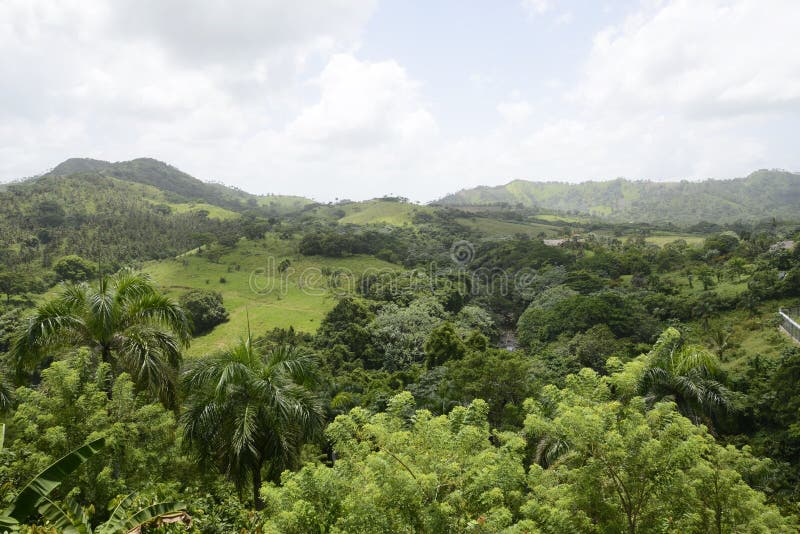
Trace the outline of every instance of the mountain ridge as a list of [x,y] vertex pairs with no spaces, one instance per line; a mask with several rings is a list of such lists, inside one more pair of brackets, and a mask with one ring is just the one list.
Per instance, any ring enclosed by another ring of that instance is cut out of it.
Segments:
[[481,186],[456,192],[440,199],[432,204],[455,207],[501,204],[587,215],[618,221],[696,223],[701,221],[732,222],[739,220],[758,220],[771,217],[787,219],[796,218],[800,208],[800,175],[786,171],[761,169],[741,178],[695,181],[660,182],[619,178],[607,181],[589,181],[576,184],[556,181],[540,181],[514,180],[501,186]]
[[201,202],[236,212],[266,208],[278,213],[299,210],[314,201],[304,197],[291,195],[259,195],[250,193],[233,186],[201,180],[165,162],[150,157],[142,157],[124,161],[114,162],[89,158],[79,158],[75,157],[63,161],[47,172],[35,177],[15,183],[20,184],[38,181],[44,178],[94,174],[132,183],[154,187],[171,196],[170,200],[179,203]]

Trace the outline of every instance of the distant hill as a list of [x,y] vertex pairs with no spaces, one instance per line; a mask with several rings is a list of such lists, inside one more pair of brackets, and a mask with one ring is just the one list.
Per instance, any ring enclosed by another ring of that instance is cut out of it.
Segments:
[[576,214],[585,214],[616,221],[691,224],[702,221],[725,222],[762,220],[771,217],[787,220],[800,220],[800,174],[776,170],[759,170],[742,179],[668,182],[634,181],[619,179],[609,181],[580,183],[513,181],[503,186],[489,187],[484,186],[460,191],[442,198],[437,204],[452,206],[471,206],[500,204],[519,205]]
[[174,256],[215,240],[230,240],[244,232],[244,228],[254,220],[251,215],[265,219],[299,211],[314,202],[304,198],[284,196],[258,196],[219,184],[203,182],[167,164],[147,158],[115,163],[83,158],[74,158],[65,161],[43,175],[5,185],[0,192],[0,265],[26,262],[38,256],[45,265],[62,255],[74,254],[111,264]]
[[202,202],[230,210],[239,211],[261,207],[272,208],[274,212],[296,211],[313,201],[300,197],[278,196],[258,196],[221,184],[204,182],[165,163],[149,158],[140,158],[129,161],[113,163],[86,158],[71,158],[58,165],[43,176],[67,176],[84,173],[93,173],[103,176],[115,178],[119,180],[152,186],[166,193],[171,193],[167,199],[173,202]]

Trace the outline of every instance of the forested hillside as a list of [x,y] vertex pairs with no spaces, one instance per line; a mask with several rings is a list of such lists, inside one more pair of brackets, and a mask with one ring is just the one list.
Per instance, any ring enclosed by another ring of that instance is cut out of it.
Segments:
[[[478,532],[537,533],[796,532],[800,524],[800,345],[779,328],[778,308],[800,316],[800,224],[763,210],[765,221],[710,222],[683,228],[671,223],[622,222],[514,205],[421,206],[396,197],[324,205],[218,190],[151,159],[117,164],[71,159],[47,174],[1,191],[0,322],[0,497],[0,527],[28,532],[182,532],[211,533]],[[157,526],[164,514],[178,522]]]
[[760,170],[742,179],[668,182],[632,181],[623,179],[575,184],[556,182],[532,182],[517,180],[503,186],[468,189],[445,197],[437,202],[443,205],[464,206],[502,204],[596,216],[610,220],[661,223],[670,222],[689,225],[704,221],[726,222],[762,220],[766,217],[793,220],[800,209],[800,175],[784,171]]

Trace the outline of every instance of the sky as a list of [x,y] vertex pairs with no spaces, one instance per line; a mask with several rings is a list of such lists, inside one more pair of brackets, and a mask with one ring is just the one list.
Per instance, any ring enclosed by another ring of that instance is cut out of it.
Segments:
[[254,193],[296,194],[324,201],[398,195],[427,202],[463,188],[503,184],[515,179],[577,181],[617,178],[664,180],[740,177],[760,168],[800,169],[797,131],[800,121],[800,0],[0,0],[0,182],[41,174],[71,156],[116,161],[152,156],[203,180],[223,182]]

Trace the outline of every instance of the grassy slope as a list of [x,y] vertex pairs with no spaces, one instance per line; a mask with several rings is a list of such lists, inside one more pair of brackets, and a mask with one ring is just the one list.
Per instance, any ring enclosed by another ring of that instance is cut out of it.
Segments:
[[408,203],[390,202],[379,200],[371,200],[363,202],[342,205],[335,208],[342,210],[347,214],[338,221],[343,224],[357,224],[361,225],[381,223],[399,226],[412,223],[413,218],[416,213],[431,210],[429,208]]
[[[757,355],[768,360],[777,360],[783,350],[793,344],[792,338],[780,332],[775,323],[776,312],[780,306],[786,306],[788,302],[776,301],[766,301],[759,306],[758,314],[751,316],[746,310],[738,309],[721,313],[712,319],[713,323],[731,331],[729,342],[731,347],[722,358],[724,370],[737,374],[746,371],[748,359]],[[747,276],[738,281],[724,280],[711,289],[722,297],[737,296],[747,290]],[[682,295],[698,295],[703,293],[702,285],[696,278],[691,289],[686,276],[678,273],[671,273],[666,276],[677,283]],[[700,320],[689,323],[696,337],[703,345],[708,345],[706,333]]]
[[200,202],[197,203],[165,203],[172,208],[174,214],[175,213],[198,212],[204,210],[208,212],[208,217],[223,220],[235,219],[241,216],[240,214],[224,208]]
[[484,234],[488,237],[495,237],[512,236],[520,233],[535,237],[542,233],[549,237],[555,237],[562,234],[561,228],[542,224],[517,222],[505,221],[480,217],[472,217],[468,218],[457,218],[456,222]]
[[269,208],[278,213],[288,213],[301,210],[304,207],[310,204],[315,204],[312,200],[302,197],[286,195],[264,195],[258,197],[257,200],[258,205]]
[[655,232],[654,234],[645,238],[645,241],[652,244],[663,246],[669,243],[679,240],[685,240],[689,246],[703,245],[705,237],[693,234],[684,234],[660,232]]
[[[397,270],[397,266],[369,257],[351,257],[338,259],[300,256],[295,251],[294,243],[272,239],[254,242],[243,240],[230,252],[222,256],[215,264],[202,255],[190,254],[178,259],[146,263],[144,269],[165,292],[176,299],[190,288],[214,289],[223,293],[224,304],[230,315],[230,320],[214,329],[211,333],[195,339],[188,352],[188,356],[198,356],[233,343],[246,332],[248,313],[253,334],[260,334],[277,327],[287,328],[292,325],[296,330],[314,332],[327,311],[334,305],[335,293],[353,288],[358,275],[367,269],[382,269]],[[341,278],[342,290],[328,288],[329,277],[323,276],[320,270],[326,267],[349,275]],[[271,267],[287,257],[292,263],[289,271],[282,276],[285,282],[281,285],[281,276]],[[274,290],[263,290],[260,294],[257,289],[269,287],[274,282]],[[273,276],[264,274],[265,267]],[[251,281],[255,284],[256,290],[251,289]],[[219,281],[225,277],[225,284]]]

